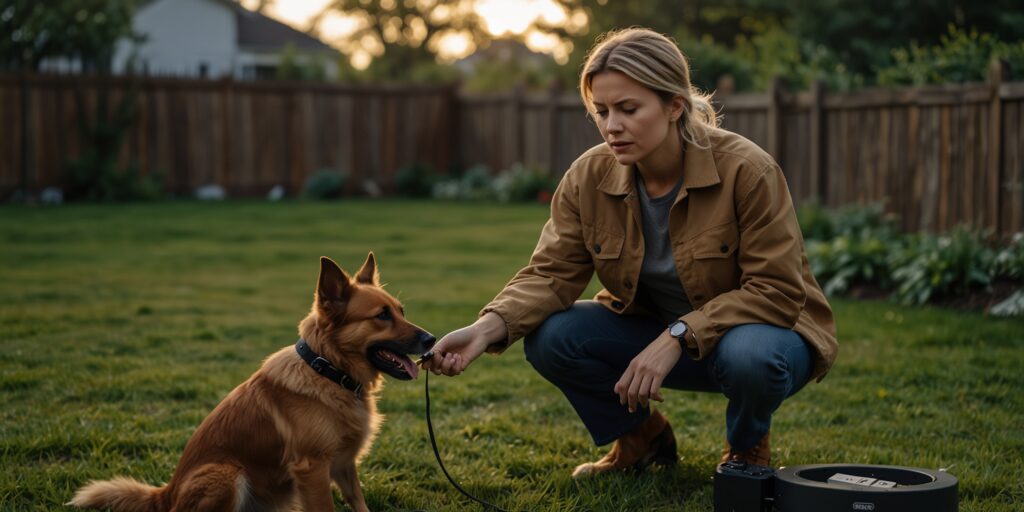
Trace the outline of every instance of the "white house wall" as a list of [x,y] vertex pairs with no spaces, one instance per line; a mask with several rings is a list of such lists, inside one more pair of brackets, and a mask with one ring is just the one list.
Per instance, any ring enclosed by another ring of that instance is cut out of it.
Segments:
[[[138,9],[132,24],[136,33],[146,34],[147,40],[136,48],[136,72],[148,74],[167,74],[183,76],[202,76],[217,77],[233,74],[237,50],[237,40],[235,14],[231,8],[216,0],[156,0]],[[119,43],[113,66],[115,72],[123,72],[134,45],[124,41]]]

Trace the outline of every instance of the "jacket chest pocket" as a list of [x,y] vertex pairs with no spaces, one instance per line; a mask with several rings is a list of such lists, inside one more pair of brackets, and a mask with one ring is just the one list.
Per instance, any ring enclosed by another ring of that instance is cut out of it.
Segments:
[[693,262],[693,268],[697,278],[703,281],[713,296],[728,291],[739,288],[741,272],[738,263],[738,254],[739,236],[737,224],[733,222],[712,228],[699,235],[689,242],[692,248]]
[[620,258],[624,240],[624,236],[608,232],[592,226],[584,226],[584,240],[593,260],[599,264],[608,260],[617,260]]

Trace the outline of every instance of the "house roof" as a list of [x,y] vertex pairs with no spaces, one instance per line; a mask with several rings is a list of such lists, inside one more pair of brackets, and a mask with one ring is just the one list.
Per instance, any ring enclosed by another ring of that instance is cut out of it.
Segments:
[[[325,51],[336,52],[337,50],[318,39],[270,17],[247,9],[236,0],[209,0],[215,3],[220,4],[235,12],[237,24],[237,42],[240,47],[253,50],[278,51],[290,42],[299,50]],[[141,0],[137,5],[138,10],[159,0]]]
[[298,49],[302,50],[325,51],[336,52],[337,50],[316,38],[293,28],[286,24],[269,17],[238,6],[236,10],[237,28],[237,41],[240,47],[254,49],[279,50],[290,42]]

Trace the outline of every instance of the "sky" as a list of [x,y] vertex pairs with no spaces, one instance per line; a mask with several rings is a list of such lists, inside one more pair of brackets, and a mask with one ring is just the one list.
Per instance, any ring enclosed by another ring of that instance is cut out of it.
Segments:
[[[561,46],[557,39],[537,32],[527,32],[530,23],[539,17],[550,23],[566,23],[568,14],[553,0],[474,0],[474,7],[477,13],[485,19],[487,31],[496,36],[507,35],[523,36],[528,47],[535,51],[551,54],[560,62],[568,58],[569,49]],[[309,28],[309,20],[322,10],[331,0],[277,0],[270,5],[265,13],[304,32]],[[355,21],[338,13],[324,18],[319,28],[322,40],[337,46],[337,41],[356,28]],[[456,37],[449,37],[442,42],[440,52],[441,56],[450,60],[464,57],[474,50],[466,41]],[[372,58],[369,52],[359,50],[352,52],[352,63],[358,68],[364,68]],[[242,0],[242,5],[252,8],[259,0]]]

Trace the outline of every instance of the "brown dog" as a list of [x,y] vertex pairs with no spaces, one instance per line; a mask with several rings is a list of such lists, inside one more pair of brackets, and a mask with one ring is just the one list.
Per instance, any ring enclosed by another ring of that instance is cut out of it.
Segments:
[[419,370],[405,354],[423,354],[434,344],[435,337],[405,320],[402,305],[381,288],[372,252],[353,279],[327,257],[321,258],[321,269],[311,313],[299,324],[300,341],[294,348],[290,346],[272,354],[250,378],[232,391],[205,419],[188,442],[169,484],[156,488],[122,476],[108,481],[93,481],[77,491],[69,505],[126,511],[265,511],[290,510],[297,500],[306,512],[333,511],[332,481],[337,484],[349,506],[356,511],[368,511],[357,475],[357,462],[367,453],[381,420],[374,401],[382,380],[381,371],[402,380],[415,379]]

